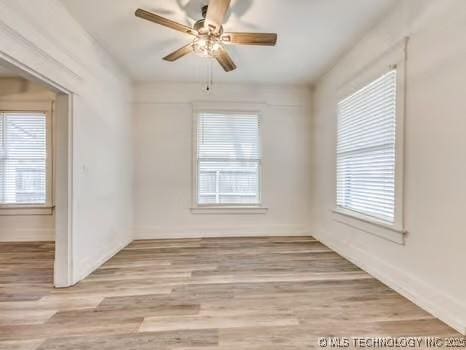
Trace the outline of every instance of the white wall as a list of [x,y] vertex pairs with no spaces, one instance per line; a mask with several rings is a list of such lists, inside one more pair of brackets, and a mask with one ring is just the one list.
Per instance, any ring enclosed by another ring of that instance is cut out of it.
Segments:
[[[135,238],[268,235],[292,235],[309,233],[310,217],[310,179],[311,173],[309,152],[310,146],[310,107],[311,91],[307,88],[289,86],[217,85],[211,95],[204,95],[200,84],[140,84],[135,87],[134,113],[135,117],[135,179],[134,184],[135,202]],[[263,163],[263,201],[268,210],[267,214],[247,215],[191,214],[192,198],[192,174],[191,170],[193,153],[192,126],[193,115],[191,103],[200,101],[232,103],[260,103],[265,105],[262,123]]]
[[131,86],[126,76],[96,43],[70,15],[58,0],[0,0],[0,58],[21,66],[73,93],[72,104],[73,154],[72,173],[72,214],[73,246],[72,250],[73,266],[71,284],[87,275],[131,240],[130,228],[132,221],[132,186],[131,113]]
[[[55,218],[52,210],[36,210],[42,215],[28,215],[30,210],[26,210],[27,214],[22,210],[4,210],[0,209],[0,242],[11,241],[53,241],[55,237]],[[49,111],[48,117],[53,119],[52,112],[52,108],[55,97],[54,93],[37,84],[28,81],[24,79],[14,78],[0,78],[0,111],[11,111],[15,110],[19,111],[38,110]]]
[[55,219],[53,213],[49,214],[37,215],[6,215],[0,214],[0,242],[31,241],[54,241],[55,237]]
[[[466,332],[466,281],[464,277],[466,237],[464,219],[466,211],[466,100],[465,96],[466,74],[466,2],[462,0],[412,0],[400,2],[398,7],[343,58],[317,84],[314,97],[313,147],[313,233],[324,242],[462,332]],[[405,36],[409,35],[407,86],[407,105],[405,135],[405,225],[408,232],[404,246],[385,240],[335,222],[331,212],[335,205],[335,159],[337,90],[340,85],[394,44]]]

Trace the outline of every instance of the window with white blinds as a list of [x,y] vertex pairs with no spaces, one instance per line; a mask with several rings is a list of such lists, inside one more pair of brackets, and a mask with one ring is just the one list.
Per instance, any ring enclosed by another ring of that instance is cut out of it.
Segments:
[[391,224],[395,223],[395,155],[397,88],[397,70],[392,70],[338,103],[337,166],[337,206],[378,219]]
[[0,204],[5,205],[40,204],[47,204],[47,128],[46,115],[43,113],[31,113],[0,113]]
[[259,123],[259,116],[252,114],[238,114],[200,113],[198,117],[197,134],[197,205],[258,205],[260,201],[260,184],[261,162]]

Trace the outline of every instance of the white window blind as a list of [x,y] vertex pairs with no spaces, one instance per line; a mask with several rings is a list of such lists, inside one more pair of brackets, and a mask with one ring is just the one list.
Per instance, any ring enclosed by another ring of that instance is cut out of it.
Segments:
[[198,185],[197,200],[199,205],[254,205],[260,203],[260,182],[261,160],[259,133],[259,115],[201,113],[198,118],[197,137],[197,181]]
[[397,70],[392,70],[338,103],[337,166],[337,206],[346,209],[376,218],[389,223],[395,223],[395,149],[397,77]]
[[47,200],[47,183],[46,179],[47,173],[47,158],[46,115],[42,113],[0,113],[0,204],[45,204]]

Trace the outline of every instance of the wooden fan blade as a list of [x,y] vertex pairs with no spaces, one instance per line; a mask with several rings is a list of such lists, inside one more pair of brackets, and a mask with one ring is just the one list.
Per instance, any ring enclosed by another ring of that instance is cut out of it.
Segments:
[[229,43],[233,44],[248,45],[273,46],[275,46],[277,41],[277,33],[248,33],[244,32],[238,33],[233,32],[231,33],[227,33],[223,34],[221,38],[223,42],[227,44]]
[[205,21],[205,27],[209,28],[215,33],[219,33],[225,17],[227,11],[230,5],[231,0],[210,0]]
[[234,70],[237,68],[235,64],[229,54],[225,49],[223,49],[219,51],[215,57],[219,63],[226,72],[229,72]]
[[185,33],[192,35],[197,35],[198,33],[190,27],[184,25],[168,19],[160,16],[156,14],[139,8],[136,10],[135,15],[140,18],[153,22],[172,29]]
[[192,43],[189,44],[177,50],[163,58],[164,60],[172,62],[177,60],[182,57],[188,54],[193,52],[193,47]]

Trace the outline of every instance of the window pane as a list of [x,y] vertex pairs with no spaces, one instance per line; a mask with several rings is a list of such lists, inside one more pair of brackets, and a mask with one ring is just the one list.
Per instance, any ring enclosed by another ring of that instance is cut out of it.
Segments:
[[3,114],[1,117],[3,126],[2,135],[2,150],[0,164],[0,171],[2,176],[0,182],[0,194],[1,202],[5,204],[46,204],[46,118],[44,114],[18,114]]
[[205,169],[200,172],[199,181],[199,192],[200,194],[211,193],[215,193],[216,191],[216,170],[214,169]]
[[339,103],[338,125],[337,160],[337,206],[374,217],[392,223],[395,219],[395,150],[396,108],[396,70],[393,70],[374,81]]
[[220,204],[259,204],[259,178],[260,170],[259,161],[250,162],[228,161],[207,161],[199,160],[199,204],[213,203]]
[[216,202],[216,196],[214,195],[200,195],[199,198],[199,204],[215,204]]

